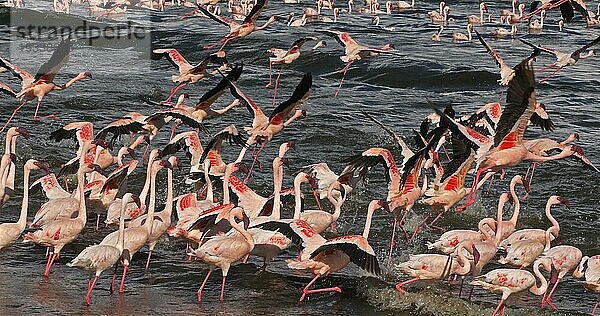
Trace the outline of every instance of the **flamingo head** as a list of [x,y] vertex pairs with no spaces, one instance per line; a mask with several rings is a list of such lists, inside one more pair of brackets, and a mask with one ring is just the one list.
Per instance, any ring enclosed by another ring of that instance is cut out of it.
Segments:
[[30,134],[26,128],[21,127],[17,127],[15,131],[16,131],[17,134],[22,136],[26,139],[28,139],[30,138]]
[[181,166],[182,164],[180,160],[175,156],[172,156],[168,158],[168,162],[173,166],[171,167],[178,167],[176,168],[180,171],[182,170]]
[[50,174],[51,172],[46,163],[32,159],[27,162],[28,165],[31,165],[31,169],[34,170],[43,170],[46,174]]
[[10,153],[9,156],[11,162],[16,164],[17,162],[17,157],[15,153]]
[[385,45],[380,49],[384,50],[388,50],[395,49],[395,46],[393,44],[389,43]]
[[558,203],[556,204],[562,204],[568,209],[572,208],[570,202],[566,198],[558,196],[555,196]]
[[163,167],[169,169],[173,170],[173,165],[167,160],[160,160],[159,164]]

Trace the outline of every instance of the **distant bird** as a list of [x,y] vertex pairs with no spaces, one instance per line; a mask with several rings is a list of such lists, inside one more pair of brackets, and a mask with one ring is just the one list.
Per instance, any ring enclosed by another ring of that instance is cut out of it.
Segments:
[[229,269],[231,264],[241,259],[249,253],[254,247],[254,241],[251,236],[247,231],[245,227],[241,227],[235,220],[238,219],[243,220],[248,218],[244,216],[243,208],[235,207],[229,213],[228,219],[231,226],[235,231],[234,233],[221,236],[217,236],[208,240],[197,249],[189,253],[189,255],[196,257],[210,265],[207,275],[198,291],[198,301],[201,302],[202,298],[202,293],[210,275],[215,267],[222,269],[222,281],[221,292],[219,300],[223,302],[225,284]]
[[92,78],[91,74],[87,72],[81,72],[74,78],[70,80],[65,84],[61,85],[54,83],[55,77],[61,69],[68,61],[71,48],[70,37],[61,41],[49,60],[41,66],[35,76],[4,59],[0,57],[0,66],[7,69],[17,78],[21,81],[21,90],[18,92],[11,90],[6,90],[6,86],[0,88],[5,92],[24,102],[15,109],[1,130],[1,134],[21,107],[29,101],[37,98],[37,104],[33,119],[36,121],[48,118],[56,119],[55,115],[39,117],[37,115],[40,104],[43,98],[52,91],[57,90],[64,90],[68,88],[78,81],[87,78]]
[[195,83],[211,75],[207,70],[209,63],[213,63],[219,65],[219,69],[223,70],[229,66],[224,51],[219,51],[208,56],[195,66],[190,64],[175,48],[168,48],[166,49],[157,49],[153,50],[153,54],[160,57],[165,56],[169,61],[169,62],[179,69],[179,75],[172,75],[172,81],[178,85],[171,89],[169,96],[163,103],[167,103],[170,102],[175,93],[181,88],[189,84]]
[[255,24],[257,19],[266,6],[268,0],[258,0],[244,20],[241,24],[236,22],[214,14],[199,5],[199,10],[208,17],[230,28],[229,34],[214,44],[209,46],[205,46],[205,49],[210,49],[222,43],[221,50],[226,46],[229,41],[247,36],[255,31],[264,29],[271,24],[279,20],[279,18],[275,16],[271,16],[262,26],[256,26]]
[[390,53],[390,50],[395,48],[393,44],[386,44],[379,48],[373,48],[362,45],[356,42],[348,33],[336,31],[325,30],[323,31],[318,31],[334,38],[345,50],[345,55],[340,57],[341,60],[346,63],[346,66],[338,72],[343,72],[342,78],[339,86],[336,91],[335,96],[339,94],[340,89],[346,74],[350,66],[355,62],[367,57],[377,56],[381,53]]
[[541,80],[540,79],[540,83],[546,81],[557,73],[564,68],[568,66],[572,66],[576,64],[579,59],[583,59],[588,58],[594,55],[593,49],[584,54],[585,55],[580,54],[589,48],[594,46],[600,43],[600,36],[578,49],[572,52],[568,53],[561,52],[557,50],[537,46],[524,40],[521,38],[518,39],[523,43],[535,49],[538,49],[548,53],[553,54],[556,58],[557,61],[542,69],[543,70],[550,68],[556,68],[556,70],[547,77]]
[[469,22],[466,27],[467,32],[466,34],[458,32],[453,32],[452,37],[452,41],[455,42],[471,42],[472,40],[472,35],[473,25]]

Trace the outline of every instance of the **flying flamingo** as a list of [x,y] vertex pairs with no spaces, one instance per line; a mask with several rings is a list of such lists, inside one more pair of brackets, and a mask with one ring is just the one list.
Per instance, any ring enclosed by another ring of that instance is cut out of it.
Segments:
[[267,4],[268,0],[257,0],[257,2],[241,24],[236,22],[214,14],[200,6],[198,7],[200,11],[208,17],[223,25],[228,26],[230,30],[228,35],[224,37],[216,43],[212,45],[203,47],[206,49],[210,49],[222,43],[221,50],[226,46],[229,41],[238,38],[243,38],[256,31],[262,30],[271,24],[279,20],[279,18],[275,16],[271,16],[262,26],[256,26],[255,24],[257,19]]
[[246,146],[241,151],[236,161],[239,162],[243,160],[248,147],[261,143],[261,146],[253,155],[254,160],[246,179],[248,179],[261,151],[267,143],[271,141],[274,136],[278,134],[295,120],[305,115],[305,111],[301,110],[297,110],[289,119],[285,120],[294,109],[305,102],[309,98],[312,91],[312,75],[310,72],[305,74],[296,87],[290,98],[282,103],[274,109],[270,116],[267,117],[259,106],[247,95],[233,83],[229,81],[230,90],[232,94],[243,103],[253,116],[252,127],[246,129],[250,136],[246,142]]
[[135,196],[130,193],[126,193],[121,200],[121,213],[118,232],[118,241],[116,246],[101,244],[86,247],[76,258],[66,265],[70,267],[75,267],[88,272],[90,276],[94,275],[94,279],[89,282],[91,280],[88,280],[88,289],[85,298],[86,303],[90,305],[91,301],[91,293],[99,277],[102,272],[117,264],[121,258],[124,248],[124,238],[125,220],[124,215],[127,204],[131,201],[135,201],[139,204],[139,200],[135,200]]
[[271,48],[266,51],[274,56],[269,58],[269,83],[264,87],[267,88],[272,85],[272,65],[281,65],[281,68],[279,72],[275,81],[273,101],[273,106],[275,103],[279,79],[285,65],[290,64],[300,57],[301,48],[306,42],[314,40],[319,40],[315,37],[304,37],[295,41],[292,45],[288,50],[275,48]]
[[336,39],[336,40],[345,50],[345,55],[340,57],[341,60],[346,63],[346,66],[338,72],[343,72],[342,78],[335,94],[336,98],[338,95],[349,67],[354,63],[364,58],[377,56],[381,53],[392,53],[389,51],[395,48],[393,44],[386,44],[379,48],[371,48],[357,43],[348,33],[335,31],[325,30],[320,32]]
[[[505,302],[511,294],[528,290],[535,295],[542,295],[547,291],[548,285],[546,280],[540,271],[539,267],[543,262],[537,262],[533,267],[534,274],[526,270],[510,269],[496,269],[475,278],[471,283],[473,286],[480,286],[484,289],[498,294],[502,294],[501,300],[491,316],[496,316],[503,306],[503,315],[506,308]],[[541,284],[537,287],[537,281]]]
[[230,212],[228,218],[230,224],[237,233],[220,236],[209,239],[197,249],[192,251],[189,255],[197,257],[210,265],[207,275],[198,291],[198,301],[200,302],[202,298],[202,292],[207,282],[210,275],[215,267],[221,268],[222,272],[222,284],[221,288],[220,301],[224,301],[224,291],[226,279],[231,264],[241,259],[253,250],[254,244],[252,237],[245,228],[240,226],[235,220],[236,218],[242,220],[245,218],[243,209],[239,207],[235,207]]
[[167,48],[165,49],[157,49],[153,50],[153,54],[160,57],[166,57],[169,61],[172,64],[179,69],[179,75],[172,75],[172,81],[178,85],[170,91],[168,98],[161,103],[165,104],[169,103],[177,91],[181,88],[189,84],[193,84],[213,74],[207,73],[207,68],[210,63],[218,64],[220,69],[224,69],[228,67],[228,63],[224,51],[219,51],[210,55],[202,60],[203,61],[196,65],[191,65],[175,48]]
[[551,207],[554,205],[562,204],[570,210],[570,204],[568,200],[564,198],[559,196],[553,195],[548,200],[545,209],[545,214],[549,221],[551,222],[552,226],[546,230],[538,229],[526,229],[518,230],[513,233],[507,238],[500,243],[500,247],[504,248],[509,247],[515,242],[528,239],[532,239],[545,244],[546,240],[546,233],[551,231],[551,240],[555,239],[558,235],[560,231],[560,227],[558,221],[552,216],[551,211]]
[[42,170],[49,172],[48,168],[44,163],[31,159],[24,164],[24,179],[23,186],[24,190],[23,194],[22,203],[19,219],[16,223],[4,223],[0,224],[0,250],[7,247],[20,237],[26,226],[29,197],[29,178],[31,170]]
[[83,186],[84,186],[84,175],[94,170],[99,171],[98,165],[89,165],[84,163],[85,154],[89,148],[91,143],[86,141],[83,145],[82,154],[80,160],[80,167],[77,173],[78,186],[76,191],[78,195],[79,203],[79,208],[77,218],[64,218],[55,220],[41,227],[41,230],[25,234],[23,238],[25,243],[34,243],[53,248],[52,254],[48,256],[48,261],[43,275],[48,278],[51,267],[54,261],[64,246],[74,241],[79,235],[83,229],[87,220],[87,216]]
[[19,92],[13,91],[12,94],[19,100],[24,102],[14,110],[8,120],[0,131],[2,133],[21,107],[25,105],[27,102],[37,98],[37,104],[34,116],[34,121],[42,120],[46,118],[51,118],[55,119],[55,115],[39,117],[37,115],[40,104],[43,98],[52,91],[57,90],[64,90],[68,88],[78,81],[87,78],[92,78],[91,74],[87,72],[82,72],[65,84],[61,85],[54,83],[54,79],[62,67],[68,62],[71,46],[70,38],[61,41],[49,60],[41,66],[35,76],[4,59],[0,57],[0,66],[7,69],[17,78],[21,81],[21,89]]
[[555,67],[556,69],[552,74],[545,78],[539,81],[541,83],[546,81],[557,73],[564,68],[568,66],[572,66],[576,64],[579,59],[585,59],[590,57],[594,55],[594,51],[592,49],[587,53],[583,55],[581,53],[593,46],[597,45],[600,41],[600,36],[578,49],[574,51],[569,53],[565,53],[557,50],[546,48],[532,44],[520,38],[519,39],[521,42],[535,49],[538,49],[548,53],[553,54],[556,58],[556,62],[551,64],[542,70]]
[[[581,250],[576,247],[567,245],[560,245],[551,248],[543,252],[543,254],[535,261],[539,261],[543,260],[547,262],[546,266],[550,266],[554,271],[558,271],[558,275],[554,285],[549,293],[542,298],[542,309],[545,303],[547,303],[556,310],[556,306],[552,302],[552,296],[559,282],[570,272],[575,278],[579,278],[583,276],[583,274],[578,272],[578,268],[583,256]],[[552,271],[548,270],[547,272],[551,273]]]
[[373,213],[380,208],[387,208],[387,203],[381,200],[374,200],[369,203],[365,226],[362,235],[347,235],[328,240],[310,252],[304,251],[301,257],[301,261],[291,260],[287,260],[288,266],[293,269],[299,269],[311,271],[315,276],[304,288],[299,302],[303,302],[307,295],[316,293],[329,292],[341,292],[340,287],[335,287],[311,290],[310,287],[316,282],[318,278],[334,273],[344,268],[351,262],[355,263],[360,268],[370,273],[377,275],[381,273],[375,252],[369,244],[368,239]]
[[506,63],[500,56],[498,52],[487,43],[482,37],[477,30],[473,30],[481,43],[484,47],[488,53],[495,61],[497,65],[500,69],[500,79],[497,81],[502,85],[508,85],[514,76],[516,72],[510,67]]
[[[147,244],[152,233],[153,221],[146,221],[143,226],[129,227],[124,230],[124,246],[122,262],[123,266],[123,271],[122,278],[119,289],[119,293],[124,293],[124,283],[129,266],[134,254],[140,250],[143,246]],[[148,218],[154,218],[155,202],[155,181],[157,173],[163,168],[171,169],[172,167],[168,161],[159,160],[151,163],[150,197],[147,214]],[[119,232],[117,231],[108,235],[102,240],[100,244],[116,247],[119,242]],[[119,204],[123,205],[123,202],[119,200]],[[111,282],[111,291],[113,288]],[[129,208],[129,204],[125,207]]]

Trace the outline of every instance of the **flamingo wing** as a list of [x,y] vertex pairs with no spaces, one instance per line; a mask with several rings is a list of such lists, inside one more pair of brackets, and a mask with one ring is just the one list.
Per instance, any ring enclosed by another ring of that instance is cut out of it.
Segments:
[[543,106],[537,105],[539,106],[536,106],[535,110],[530,119],[531,124],[539,127],[546,131],[551,131],[555,129],[555,126],[545,109],[545,107]]
[[11,63],[7,60],[3,58],[0,58],[0,67],[2,67],[8,70],[12,75],[16,77],[20,80],[22,81],[22,86],[25,87],[29,86],[34,80],[34,76],[30,74],[30,73]]
[[10,96],[15,97],[16,97],[17,94],[16,93],[13,89],[4,83],[2,82],[0,82],[0,91]]
[[[414,155],[414,152],[410,149],[406,143],[403,138],[390,128],[385,125],[378,120],[370,114],[365,111],[361,111],[361,113],[371,120],[385,131],[391,136],[395,143],[396,147],[401,148],[402,152],[401,153],[405,160]],[[405,162],[403,160],[403,165]]]
[[76,140],[77,136],[77,131],[83,128],[88,127],[93,128],[93,124],[90,122],[74,122],[66,125],[52,132],[49,137],[50,140],[54,140],[55,142],[59,142],[65,139],[72,139]]
[[262,117],[266,118],[266,116],[263,112],[261,108],[246,94],[240,89],[228,78],[225,75],[224,78],[227,82],[230,88],[230,93],[242,103],[243,103],[251,114],[252,114],[254,119],[259,118],[257,117]]
[[557,56],[558,51],[553,49],[543,47],[539,45],[535,45],[527,41],[526,41],[520,37],[518,37],[518,41],[519,40],[523,43],[533,48],[534,50],[534,52],[538,50],[544,51],[546,52],[554,55]]
[[68,62],[70,53],[71,45],[70,37],[61,41],[53,53],[50,59],[40,67],[37,73],[34,78],[34,82],[53,82],[56,75],[64,65]]
[[199,162],[203,163],[206,158],[207,158],[210,151],[215,151],[220,152],[220,148],[223,141],[227,141],[231,144],[235,144],[239,146],[246,146],[246,141],[243,135],[240,134],[235,125],[231,124],[218,133],[210,140],[200,158]]
[[292,241],[293,244],[297,246],[302,246],[304,241],[302,236],[299,234],[291,227],[289,222],[278,220],[269,220],[271,221],[266,221],[250,227],[251,228],[258,228],[264,230],[275,232],[279,232]]
[[308,71],[303,77],[297,86],[289,99],[283,102],[275,108],[269,117],[269,123],[275,125],[282,124],[285,118],[293,109],[306,101],[310,95],[311,91],[312,83],[312,74]]
[[474,30],[479,40],[486,50],[490,56],[494,59],[496,63],[499,68],[503,68],[501,67],[506,64],[495,49],[490,46],[483,38],[477,30]]
[[51,173],[37,180],[31,184],[29,189],[32,190],[39,186],[44,192],[44,193],[49,200],[61,198],[68,198],[72,195],[62,188],[58,182],[55,173]]
[[216,100],[224,94],[229,86],[228,84],[228,80],[232,82],[237,82],[242,74],[243,68],[243,63],[239,66],[234,66],[230,72],[226,76],[226,78],[221,79],[217,85],[208,91],[202,96],[194,108],[199,109],[204,109],[208,107],[213,104]]
[[208,135],[210,134],[203,122],[192,116],[189,112],[182,108],[172,108],[168,109],[162,110],[156,114],[151,116],[146,119],[147,122],[151,121],[159,116],[171,117],[180,120],[184,124],[194,129],[197,129],[202,131]]
[[216,15],[210,12],[204,8],[200,6],[198,6],[198,8],[203,14],[217,22],[227,26],[231,28],[233,26],[237,25],[237,23],[221,16]]
[[306,42],[315,40],[315,41],[319,39],[316,37],[311,37],[313,36],[309,37],[305,37],[298,39],[293,43],[288,51],[288,52],[300,50],[301,48]]
[[199,158],[203,151],[197,131],[188,131],[175,135],[169,142],[161,151],[160,157],[164,157],[176,154],[180,150],[184,150],[187,157],[191,159],[193,164],[197,163],[196,159]]
[[105,140],[109,133],[114,135],[109,142],[111,145],[115,143],[113,142],[122,135],[125,135],[130,133],[147,132],[143,124],[130,118],[124,118],[112,122],[97,133],[95,139],[100,139]]
[[600,44],[600,36],[597,37],[597,38],[580,48],[572,53],[572,56],[577,56],[581,54],[581,53],[589,48],[598,44],[599,42]]
[[472,149],[467,146],[459,137],[453,134],[451,139],[452,147],[452,159],[449,163],[444,170],[444,174],[442,175],[441,182],[445,182],[446,179],[460,172],[461,172],[463,166],[473,155]]
[[261,13],[266,7],[268,0],[257,0],[251,11],[249,13],[244,20],[243,23],[254,23]]
[[341,46],[346,47],[349,45],[357,45],[357,42],[351,38],[351,37],[348,33],[344,32],[333,31],[327,30],[318,30],[318,32],[322,33],[329,36],[333,37]]
[[187,72],[193,67],[179,52],[179,51],[173,48],[167,48],[165,49],[157,49],[153,50],[153,54],[159,58],[165,57],[171,64],[179,69],[179,73],[182,74]]
[[343,236],[329,241],[328,241],[313,251],[310,257],[312,259],[322,252],[335,251],[341,251],[348,255],[351,261],[364,270],[375,275],[381,275],[381,270],[377,258],[373,250],[366,241],[362,242],[357,239],[364,238],[361,236]]
[[498,124],[494,138],[494,146],[499,146],[503,140],[512,141],[521,141],[529,121],[536,107],[535,88],[535,81],[533,69],[533,59],[539,54],[539,50],[535,50],[531,55],[520,63],[514,68],[516,74],[509,84],[506,99],[507,104],[503,111]]

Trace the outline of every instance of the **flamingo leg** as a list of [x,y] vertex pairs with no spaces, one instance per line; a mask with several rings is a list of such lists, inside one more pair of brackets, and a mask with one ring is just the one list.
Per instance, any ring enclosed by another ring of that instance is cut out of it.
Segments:
[[231,38],[226,38],[223,44],[220,49],[221,50],[223,50],[225,46],[229,43],[229,41],[233,40],[235,37]]
[[471,300],[472,295],[474,290],[474,286],[471,286],[471,289],[469,293],[468,300]]
[[284,67],[286,65],[284,64],[283,63],[278,74],[276,78],[275,83],[273,99],[273,107],[275,107],[277,93],[278,83]]
[[44,277],[48,277],[50,272],[51,267],[57,255],[57,253],[52,253],[49,257],[48,262],[46,268],[44,272]]
[[409,284],[420,280],[420,277],[415,277],[415,278],[402,282],[396,284],[396,286],[395,286],[397,291],[403,294],[405,294],[407,293],[402,287]]
[[46,247],[46,251],[45,258],[48,258],[50,247]]
[[39,117],[37,115],[39,108],[39,107],[41,103],[41,99],[38,99],[36,107],[34,114],[33,120],[36,121],[41,121],[45,119],[50,118],[53,120],[55,120],[57,119],[56,115],[53,114],[45,116]]
[[492,314],[492,316],[496,316],[497,314],[500,310],[500,309],[504,304],[505,300],[503,299],[502,299],[501,300],[496,308]]
[[347,63],[347,65],[341,70],[337,72],[343,72],[343,74],[339,85],[334,96],[337,97],[338,95],[344,80],[347,72],[350,66],[353,62],[354,61],[351,61]]
[[443,232],[445,231],[445,229],[441,227],[435,225],[436,222],[441,218],[444,213],[445,215],[446,210],[443,210],[443,211],[439,213],[437,217],[431,222],[430,221],[429,227],[439,230]]
[[556,64],[557,63],[553,63],[549,65],[540,69],[536,70],[534,70],[534,73],[541,72],[554,67]]
[[223,42],[226,41],[226,37],[225,37],[221,39],[217,42],[213,44],[208,46],[204,46],[204,49],[211,49]]
[[300,302],[304,301],[306,297],[306,295],[316,293],[329,292],[333,292],[333,291],[341,293],[341,289],[338,287],[334,287],[318,289],[310,290],[309,289],[316,281],[321,275],[317,274],[305,287],[303,290],[303,293],[300,299]]
[[460,213],[464,211],[466,208],[474,203],[476,199],[476,192],[478,188],[479,180],[480,176],[483,171],[484,170],[478,170],[476,174],[475,181],[474,181],[470,192],[464,205],[460,206],[455,210]]
[[459,299],[462,295],[462,291],[465,278],[465,276],[462,276],[461,279],[459,290],[458,298],[459,296]]
[[154,250],[150,249],[149,250],[148,256],[145,268],[146,272],[148,270],[149,266],[152,253],[152,251]]
[[561,70],[562,70],[562,68],[558,68],[547,77],[539,81],[540,84],[543,83],[551,78]]
[[224,291],[227,275],[223,275],[222,280],[221,291],[219,301],[222,302],[224,301]]
[[592,309],[591,315],[594,316],[598,306],[600,302],[600,300],[598,300],[594,306],[593,311]]
[[100,216],[99,212],[97,215],[96,226],[96,232],[99,228]]
[[531,186],[532,181],[534,174],[537,163],[535,162],[533,162],[531,174],[529,181],[529,186]]
[[489,194],[491,190],[492,185],[495,177],[495,175],[492,175],[491,180],[490,178],[490,182],[488,186],[487,193]]
[[177,129],[178,125],[179,124],[174,124],[171,128],[171,132],[169,140],[172,140],[176,129]]
[[410,210],[410,208],[406,208],[404,213],[400,221],[399,222],[399,226],[403,233],[404,233],[404,237],[405,241],[408,241],[409,237],[407,231],[404,229],[403,224],[403,223],[406,217]]
[[5,124],[0,131],[0,133],[2,133],[14,117],[16,114],[28,101],[25,101],[15,109]]
[[97,275],[96,275],[93,280],[88,290],[85,298],[87,305],[90,305],[91,299],[91,293],[97,281],[99,276]]
[[552,288],[550,292],[545,298],[546,304],[547,302],[549,306],[555,310],[557,310],[557,309],[556,305],[552,302],[552,298],[551,298],[558,284],[561,280],[562,279],[557,279],[557,280]]
[[123,271],[122,278],[119,289],[119,293],[124,293],[124,284],[126,276],[128,269],[128,264],[123,263],[124,268]]
[[178,90],[189,84],[189,82],[185,82],[178,84],[178,85],[171,89],[170,93],[167,99],[161,102],[163,104],[165,104],[170,103],[173,97]]
[[269,61],[269,82],[265,87],[265,88],[269,88],[272,84],[272,68],[273,62],[271,61]]
[[204,280],[199,289],[197,294],[198,302],[201,302],[202,294],[202,292],[208,280],[210,275],[211,275],[212,271],[210,268]]
[[397,224],[397,219],[395,215],[394,217],[394,221],[393,226],[392,235],[390,243],[390,249],[388,257],[388,259],[391,263],[391,258],[394,246],[395,235]]
[[246,183],[249,179],[252,171],[258,159],[258,157],[260,153],[266,144],[267,143],[265,140],[256,153],[248,173],[245,179],[244,178],[244,183]]
[[430,214],[428,214],[417,226],[417,227],[413,233],[409,241],[410,243],[416,236],[420,231],[422,227],[425,223],[430,217]]
[[116,266],[115,267],[109,290],[110,295],[111,294],[114,293],[114,283],[116,279],[118,267],[118,263],[114,265]]

